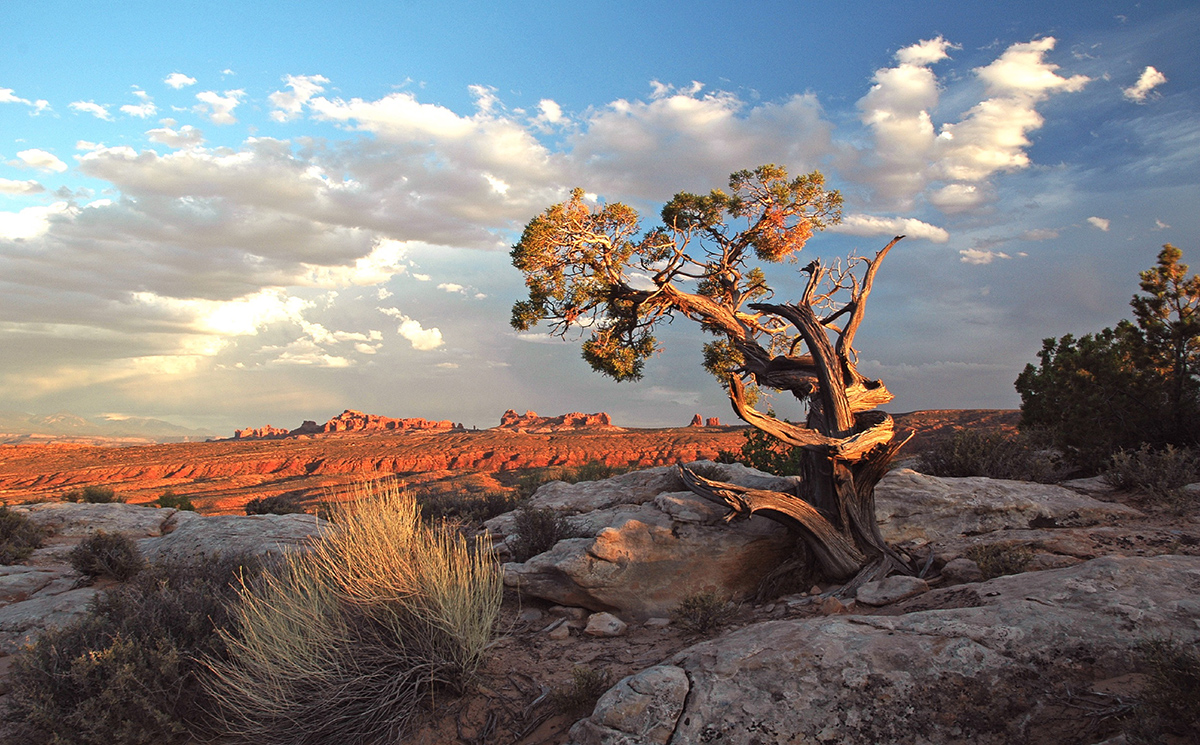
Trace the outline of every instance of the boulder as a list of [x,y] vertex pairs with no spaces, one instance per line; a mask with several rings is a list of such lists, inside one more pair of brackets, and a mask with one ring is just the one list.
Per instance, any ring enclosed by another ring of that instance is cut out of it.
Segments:
[[[1200,636],[1200,557],[1170,555],[1150,558],[1103,557],[1073,567],[998,578],[985,583],[930,591],[919,602],[956,599],[955,607],[896,615],[848,615],[758,623],[686,649],[653,669],[662,675],[626,678],[602,697],[591,717],[572,728],[572,743],[674,743],[721,742],[736,745],[806,742],[846,743],[917,742],[933,745],[966,742],[989,744],[1040,741],[1061,725],[1051,704],[1070,691],[1084,690],[1094,681],[1133,673],[1134,649],[1145,638],[1172,638],[1180,644],[1195,644]],[[653,728],[646,726],[648,702],[681,700],[683,709],[662,708]]]
[[945,581],[951,584],[957,584],[983,581],[984,575],[976,561],[963,557],[950,560],[942,569],[941,575]]
[[[558,482],[541,487],[531,500],[531,506],[579,512],[568,520],[578,537],[561,540],[553,548],[522,563],[505,563],[505,583],[528,595],[561,604],[617,613],[635,620],[668,615],[685,597],[706,591],[737,598],[753,593],[762,577],[793,551],[793,539],[781,525],[760,517],[728,524],[723,521],[725,509],[687,491],[682,491],[672,468],[664,467],[627,474],[602,481],[570,485]],[[790,482],[738,465],[708,464],[721,472],[723,480],[761,488],[765,485],[787,486]],[[511,514],[488,521],[488,528],[501,538],[513,530]]]
[[910,542],[920,544],[1002,530],[1083,527],[1143,517],[1142,513],[1120,504],[1104,502],[1059,486],[979,477],[959,478],[942,478],[930,476],[908,469],[896,469],[885,476],[876,487],[876,514],[884,539],[891,544]]
[[627,630],[627,624],[616,616],[606,612],[600,612],[589,615],[585,629],[584,634],[595,637],[615,637],[624,635]]

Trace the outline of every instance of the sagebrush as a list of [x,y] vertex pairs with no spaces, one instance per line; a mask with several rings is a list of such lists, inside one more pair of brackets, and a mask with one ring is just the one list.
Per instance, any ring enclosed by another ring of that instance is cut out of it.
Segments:
[[69,562],[76,571],[90,579],[108,578],[123,582],[132,577],[144,568],[145,562],[134,540],[127,535],[99,530],[84,539],[69,552],[68,557]]
[[612,673],[585,666],[577,666],[572,669],[571,683],[567,687],[553,690],[550,700],[555,709],[561,713],[579,716],[589,714],[598,700],[612,685]]
[[33,551],[41,546],[45,536],[45,531],[30,520],[28,516],[20,512],[14,511],[6,506],[0,506],[0,565],[9,565],[24,561],[31,555]]
[[972,545],[966,552],[966,557],[977,563],[986,580],[1002,576],[1023,573],[1034,557],[1033,551],[1026,547],[1013,544]]
[[686,596],[671,612],[671,618],[676,625],[684,630],[699,634],[707,633],[729,622],[737,612],[737,607],[726,598],[712,591],[708,591]]
[[1011,435],[998,432],[987,433],[969,429],[960,429],[920,455],[915,469],[929,475],[941,477],[966,477],[977,476],[1048,483],[1060,480],[1067,472],[1054,451],[1045,448],[1036,434]]
[[565,538],[574,537],[575,532],[565,516],[551,508],[534,508],[524,505],[514,513],[513,535],[508,543],[515,561],[521,562],[550,549],[559,541]]
[[1122,450],[1113,455],[1104,476],[1106,482],[1118,488],[1146,493],[1157,499],[1182,508],[1188,500],[1179,488],[1200,480],[1200,452],[1190,448],[1177,448],[1171,445],[1156,449],[1147,444],[1136,450]]
[[492,641],[502,594],[502,575],[482,538],[470,543],[446,523],[425,524],[414,498],[393,484],[367,485],[354,503],[341,506],[335,522],[307,554],[290,554],[279,570],[241,588],[231,630],[221,634],[230,651],[228,659],[213,661],[211,693],[220,703],[228,738],[256,745],[393,742],[403,736],[417,714],[436,692],[457,693],[470,684]]
[[169,745],[192,742],[195,737],[214,733],[210,712],[215,709],[200,683],[206,670],[199,659],[223,659],[225,646],[215,631],[228,623],[229,602],[236,596],[235,581],[258,571],[259,559],[235,556],[188,562],[170,562],[150,566],[127,583],[98,595],[83,617],[63,628],[43,633],[25,653],[14,658],[7,719],[14,729],[13,745]]

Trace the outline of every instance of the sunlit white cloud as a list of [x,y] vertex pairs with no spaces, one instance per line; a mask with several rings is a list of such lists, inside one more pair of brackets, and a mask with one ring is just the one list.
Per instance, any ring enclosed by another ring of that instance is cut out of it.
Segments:
[[167,76],[163,82],[167,85],[177,90],[193,85],[197,82],[197,80],[184,74],[178,72],[174,72]]
[[17,96],[13,89],[4,88],[0,88],[0,103],[11,103],[22,104],[33,109],[31,115],[39,114],[49,109],[49,102],[41,99],[34,101]]
[[1152,66],[1147,66],[1143,71],[1134,85],[1122,90],[1125,98],[1138,103],[1144,103],[1155,88],[1168,82],[1165,75]]
[[943,243],[949,240],[949,233],[944,229],[913,218],[883,217],[859,214],[851,214],[844,217],[842,222],[829,228],[829,231],[861,236],[885,236],[904,235],[910,238],[926,239],[936,243]]
[[38,182],[34,180],[17,181],[8,179],[0,178],[0,194],[8,194],[12,195],[25,194],[31,194],[44,192],[45,188]]
[[429,351],[443,346],[444,342],[441,332],[437,327],[425,329],[418,320],[412,319],[396,308],[379,308],[379,311],[400,321],[400,324],[397,331],[399,335],[409,341],[413,349],[421,351]]
[[46,172],[54,172],[61,173],[68,169],[67,164],[51,153],[40,149],[34,148],[17,152],[17,161],[10,161],[9,164],[32,168]]
[[981,249],[965,249],[959,251],[963,263],[975,265],[983,265],[992,263],[995,259],[1009,259],[1013,258],[1009,254],[997,251]]
[[134,90],[133,94],[142,101],[138,104],[129,104],[120,106],[120,111],[130,116],[141,118],[148,118],[155,115],[158,109],[150,97],[145,91],[139,90]]
[[304,104],[308,102],[313,96],[324,91],[324,84],[331,82],[322,75],[298,76],[288,75],[283,79],[290,91],[276,91],[268,96],[268,101],[274,109],[270,115],[272,119],[278,122],[286,122],[297,118],[301,116]]
[[173,148],[187,148],[198,147],[204,143],[204,137],[202,131],[190,125],[182,125],[177,131],[168,126],[153,129],[146,132],[147,137],[150,141],[166,145]]
[[69,104],[69,108],[78,112],[90,114],[99,119],[107,121],[112,121],[112,117],[106,105],[98,104],[92,101],[76,101]]
[[226,90],[223,95],[213,91],[203,91],[195,95],[200,104],[195,108],[198,112],[206,116],[212,123],[220,125],[229,125],[237,123],[237,119],[233,114],[234,109],[238,106],[245,95],[244,90]]
[[1110,228],[1111,221],[1108,219],[1095,216],[1087,218],[1087,222],[1101,231],[1108,232]]
[[462,285],[454,283],[442,283],[437,285],[437,288],[449,293],[464,293],[465,288]]
[[71,214],[72,208],[65,202],[57,202],[47,206],[34,206],[25,208],[17,212],[8,212],[0,211],[0,240],[31,240],[43,236],[50,230],[51,220],[57,216]]

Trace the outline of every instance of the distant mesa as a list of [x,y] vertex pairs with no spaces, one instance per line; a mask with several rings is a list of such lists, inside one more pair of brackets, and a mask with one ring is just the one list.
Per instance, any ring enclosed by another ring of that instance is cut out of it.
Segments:
[[689,426],[692,427],[717,427],[721,426],[720,421],[718,417],[710,417],[706,420],[699,414],[695,414]]
[[269,425],[259,428],[248,428],[235,431],[233,439],[242,440],[280,439],[299,436],[332,433],[345,433],[395,431],[449,431],[455,429],[462,429],[463,425],[446,420],[434,421],[421,418],[392,418],[368,414],[353,410],[346,410],[322,425],[310,420],[305,421],[295,429],[287,430]]
[[555,417],[540,417],[533,411],[528,411],[524,414],[518,414],[515,410],[509,409],[502,416],[497,429],[535,433],[547,433],[585,429],[595,431],[612,431],[617,432],[625,430],[612,424],[610,415],[604,412],[589,414],[574,412]]

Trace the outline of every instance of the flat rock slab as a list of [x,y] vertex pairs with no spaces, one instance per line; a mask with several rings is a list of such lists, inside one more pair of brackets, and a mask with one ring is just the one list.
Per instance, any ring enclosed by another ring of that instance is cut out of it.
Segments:
[[[1041,721],[1038,713],[1070,684],[1131,673],[1135,647],[1145,638],[1169,638],[1186,645],[1200,640],[1200,557],[1161,556],[1150,558],[1100,558],[1070,568],[1023,574],[927,593],[920,602],[938,593],[971,593],[970,606],[885,616],[853,615],[759,623],[682,651],[662,665],[683,670],[689,683],[683,710],[675,717],[664,711],[662,723],[673,727],[669,738],[633,733],[643,701],[628,695],[606,694],[587,722],[572,730],[575,743],[726,743],[733,745],[821,742],[863,745],[884,742],[919,742],[929,745],[969,742],[985,745],[1030,741]],[[678,678],[638,692],[644,697],[673,700],[678,694]]]
[[81,587],[53,593],[43,590],[30,599],[0,607],[0,654],[13,654],[32,641],[38,635],[47,630],[61,627],[83,614],[87,609],[89,603],[100,590],[90,587]]
[[890,544],[909,542],[923,544],[1002,530],[1081,527],[1145,517],[1139,511],[1120,504],[1102,501],[1059,486],[979,477],[959,478],[942,478],[925,475],[909,469],[897,469],[888,473],[876,487],[876,514],[883,537]]
[[921,594],[929,590],[929,585],[922,579],[917,577],[901,575],[896,575],[880,581],[867,582],[858,588],[856,595],[857,601],[871,606],[883,606]]
[[205,556],[280,553],[290,548],[303,548],[317,538],[328,523],[312,515],[303,514],[271,515],[248,516],[230,515],[199,517],[182,522],[176,529],[166,535],[139,540],[139,546],[144,556],[152,562],[167,559],[196,559]]
[[[13,506],[12,510],[26,513],[31,521],[59,537],[83,537],[101,530],[107,533],[118,533],[134,538],[158,536],[170,530],[177,521],[177,510],[112,503],[95,504],[85,503],[52,502],[30,505]],[[191,513],[185,513],[193,517],[199,517]]]

